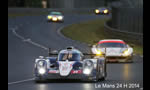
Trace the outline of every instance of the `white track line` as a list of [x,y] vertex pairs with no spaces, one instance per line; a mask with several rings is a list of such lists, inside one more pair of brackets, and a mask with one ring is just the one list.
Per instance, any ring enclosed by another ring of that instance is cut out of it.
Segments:
[[30,79],[23,80],[12,82],[8,83],[8,85],[16,84],[25,82],[30,81],[36,80],[34,79],[36,78],[32,78]]
[[48,50],[48,48],[39,44],[32,41],[31,42],[31,38],[30,40],[29,38],[27,42],[31,44],[41,48],[45,50]]
[[16,29],[12,29],[13,34],[19,38],[23,40],[26,39],[20,35],[16,33]]
[[41,48],[45,50],[48,50],[48,48],[41,45],[35,42],[34,42],[30,39],[26,39],[22,36],[17,33],[16,31],[18,28],[17,26],[16,28],[12,28],[12,31],[14,35],[21,39],[25,42],[27,42],[31,44]]

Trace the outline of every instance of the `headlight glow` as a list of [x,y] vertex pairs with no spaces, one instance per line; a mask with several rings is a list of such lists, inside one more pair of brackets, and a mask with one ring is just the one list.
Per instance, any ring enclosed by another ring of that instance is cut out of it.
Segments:
[[104,13],[108,13],[108,12],[107,8],[105,11],[104,9]]
[[97,13],[101,12],[97,9],[94,11]]
[[89,74],[91,73],[91,70],[87,68],[86,67],[83,71],[83,73],[88,75]]
[[39,74],[43,75],[44,73],[45,75],[46,70],[44,68],[40,68],[39,70]]
[[102,55],[102,52],[99,50],[97,50],[96,56],[98,56]]
[[39,61],[38,64],[41,66],[43,66],[44,62],[43,61]]
[[53,17],[52,19],[53,21],[57,21],[57,17]]
[[127,50],[126,50],[122,53],[126,56],[130,55],[129,54],[128,48]]
[[48,16],[48,19],[51,19],[52,17],[53,16]]
[[64,18],[61,16],[59,16],[58,19],[61,20]]

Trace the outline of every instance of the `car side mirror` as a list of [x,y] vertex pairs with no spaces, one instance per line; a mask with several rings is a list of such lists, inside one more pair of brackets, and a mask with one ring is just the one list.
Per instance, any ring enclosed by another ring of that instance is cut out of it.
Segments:
[[52,52],[51,50],[51,54],[58,54],[58,51],[57,50],[53,50]]

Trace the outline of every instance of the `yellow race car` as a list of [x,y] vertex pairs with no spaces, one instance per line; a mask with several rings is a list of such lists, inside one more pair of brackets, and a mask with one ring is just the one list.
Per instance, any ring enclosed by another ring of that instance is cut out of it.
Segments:
[[49,21],[56,22],[64,22],[64,15],[60,12],[50,12],[50,13],[47,17],[48,23]]

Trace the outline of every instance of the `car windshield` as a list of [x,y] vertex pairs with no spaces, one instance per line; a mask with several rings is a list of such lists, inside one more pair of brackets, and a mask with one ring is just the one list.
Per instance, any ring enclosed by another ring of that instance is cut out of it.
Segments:
[[51,12],[50,15],[61,15],[61,13],[59,12]]
[[58,57],[59,61],[63,61],[67,60],[72,61],[80,61],[80,54],[78,53],[60,53],[59,55],[59,59]]
[[124,48],[128,47],[124,44],[120,43],[101,43],[100,45],[99,43],[97,47],[104,48],[114,47],[119,48]]
[[100,7],[102,8],[97,8],[103,10],[108,9],[104,7]]

